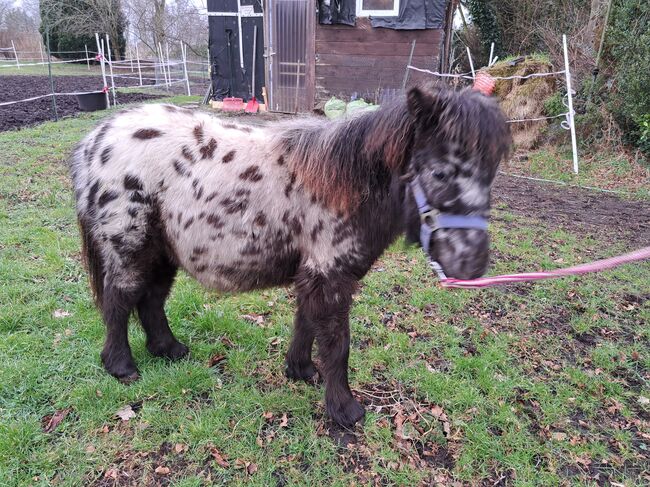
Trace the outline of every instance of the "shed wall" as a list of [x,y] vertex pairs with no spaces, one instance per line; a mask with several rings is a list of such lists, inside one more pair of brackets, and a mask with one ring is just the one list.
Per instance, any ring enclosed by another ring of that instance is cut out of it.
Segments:
[[[401,88],[411,48],[412,41],[417,40],[412,65],[428,69],[438,69],[440,52],[445,32],[441,29],[409,30],[396,30],[371,27],[369,18],[357,18],[356,26],[316,24],[316,32],[315,59],[316,101],[326,100],[333,96],[347,98],[355,93],[360,97],[375,99],[380,89],[394,89]],[[408,86],[426,80],[425,75],[411,71]]]

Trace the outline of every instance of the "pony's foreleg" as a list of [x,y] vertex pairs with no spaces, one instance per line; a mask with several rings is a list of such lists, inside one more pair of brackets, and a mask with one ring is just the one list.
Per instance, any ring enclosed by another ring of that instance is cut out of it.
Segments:
[[318,348],[322,375],[326,382],[325,401],[328,414],[334,421],[343,426],[350,427],[363,418],[365,409],[352,397],[348,382],[348,365],[350,338],[349,312],[356,281],[343,281],[321,275],[317,276],[313,275],[299,277],[297,288],[301,311],[313,325]]
[[308,318],[302,308],[302,304],[299,299],[297,310],[294,321],[294,334],[286,356],[286,367],[285,372],[287,377],[294,380],[300,380],[311,381],[316,374],[316,370],[312,361],[312,350],[315,337],[315,331],[314,324]]

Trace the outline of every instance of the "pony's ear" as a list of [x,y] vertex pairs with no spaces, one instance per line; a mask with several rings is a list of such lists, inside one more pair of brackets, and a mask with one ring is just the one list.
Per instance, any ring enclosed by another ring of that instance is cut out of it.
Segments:
[[409,112],[416,118],[419,119],[429,116],[432,112],[435,101],[434,97],[424,92],[419,87],[414,87],[407,93],[407,104]]

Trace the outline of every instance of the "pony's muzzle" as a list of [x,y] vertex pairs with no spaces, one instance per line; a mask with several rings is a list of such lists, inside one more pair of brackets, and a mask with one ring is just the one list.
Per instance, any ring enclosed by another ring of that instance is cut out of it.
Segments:
[[489,263],[489,237],[487,231],[478,229],[440,229],[434,233],[432,245],[429,254],[431,259],[439,263],[447,277],[459,279],[474,279],[482,276],[486,273]]

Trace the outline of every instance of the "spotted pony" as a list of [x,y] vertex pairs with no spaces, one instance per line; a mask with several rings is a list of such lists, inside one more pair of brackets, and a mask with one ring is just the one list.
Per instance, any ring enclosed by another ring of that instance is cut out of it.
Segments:
[[[174,337],[163,309],[179,267],[209,288],[232,293],[283,285],[294,285],[297,299],[293,338],[285,358],[288,378],[309,380],[317,373],[311,356],[314,340],[318,344],[320,374],[326,382],[325,401],[329,417],[347,427],[362,419],[365,411],[352,395],[348,383],[349,313],[356,286],[383,252],[401,233],[418,242],[421,220],[410,184],[416,177],[430,207],[458,215],[487,216],[490,208],[490,189],[498,165],[509,149],[510,137],[505,120],[495,101],[476,92],[413,88],[405,98],[372,112],[335,121],[309,117],[257,127],[238,124],[200,112],[163,104],[128,109],[101,123],[78,145],[71,158],[77,212],[91,285],[108,332],[101,357],[105,370],[125,383],[139,378],[126,335],[129,316],[135,310],[146,334],[146,346],[151,354],[174,360],[185,356],[189,349]],[[442,228],[432,232],[428,253],[453,277],[472,278],[484,273],[488,260],[488,236],[484,228]]]

